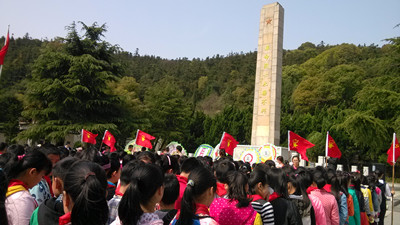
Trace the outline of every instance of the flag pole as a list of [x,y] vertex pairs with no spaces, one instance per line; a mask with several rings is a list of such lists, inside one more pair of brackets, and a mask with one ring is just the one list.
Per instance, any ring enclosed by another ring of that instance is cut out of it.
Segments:
[[[134,142],[136,146],[137,144],[136,145],[137,141],[136,143],[137,139],[137,138],[139,130],[138,128],[137,131],[135,138],[135,142]],[[131,153],[133,156],[134,152],[134,151],[132,151]]]
[[290,130],[288,130],[288,150],[290,154]]
[[83,146],[83,129],[81,129],[81,142]]
[[394,186],[395,170],[395,152],[396,148],[395,147],[396,139],[396,135],[397,134],[393,133],[393,153],[392,157],[393,162],[392,167],[392,207],[391,220],[391,224],[393,225],[393,221],[394,207]]
[[329,146],[329,140],[328,142],[329,131],[327,131],[326,139],[325,154],[325,167],[327,167],[327,161]]
[[101,153],[101,147],[102,149],[103,142],[105,135],[108,130],[107,129],[104,133],[101,144],[99,150]]

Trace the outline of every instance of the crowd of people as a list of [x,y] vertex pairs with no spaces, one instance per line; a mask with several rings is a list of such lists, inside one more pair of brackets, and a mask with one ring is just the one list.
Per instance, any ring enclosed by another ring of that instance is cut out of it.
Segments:
[[56,147],[51,145],[44,145],[32,148],[14,145],[0,149],[0,224],[22,225],[27,224],[83,224],[87,225],[96,224],[128,225],[135,224],[210,225],[241,224],[246,225],[271,224],[284,225],[288,224],[351,225],[383,224],[386,211],[386,198],[391,196],[389,188],[383,179],[383,170],[366,176],[356,172],[350,173],[321,167],[307,168],[299,166],[299,157],[292,158],[293,165],[285,164],[283,158],[279,157],[277,162],[269,160],[263,163],[250,165],[241,161],[235,161],[229,156],[223,154],[214,162],[211,157],[188,157],[177,154],[171,155],[166,149],[159,155],[149,151],[142,151],[131,154],[124,152],[101,152],[93,147],[73,151],[69,146]]

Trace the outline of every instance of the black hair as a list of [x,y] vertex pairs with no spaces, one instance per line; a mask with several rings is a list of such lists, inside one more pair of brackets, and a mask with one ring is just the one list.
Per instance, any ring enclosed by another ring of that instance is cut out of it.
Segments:
[[371,190],[375,190],[376,186],[376,184],[378,181],[377,176],[374,174],[370,174],[366,177],[368,184],[368,185]]
[[180,170],[181,168],[181,172],[189,173],[198,167],[202,166],[202,165],[199,160],[195,159],[197,158],[191,157],[193,158],[189,158],[185,160],[182,164]]
[[38,172],[45,171],[47,175],[51,172],[52,168],[52,163],[42,152],[33,150],[29,152],[24,156],[18,156],[7,152],[1,155],[0,156],[0,167],[2,167],[7,175],[8,180],[15,179],[23,172],[30,168],[35,168]]
[[308,207],[311,203],[311,202],[306,191],[309,186],[311,186],[312,182],[311,173],[310,175],[309,171],[304,168],[301,170],[296,170],[295,177],[295,182],[296,188],[297,193],[301,194],[303,198],[303,201],[306,207]]
[[0,224],[8,224],[8,222],[5,204],[7,190],[8,188],[8,180],[2,168],[0,168]]
[[141,150],[142,152],[146,151],[146,147],[142,147]]
[[59,150],[54,146],[43,146],[45,147],[40,147],[37,149],[47,156],[51,154],[60,156],[61,154]]
[[133,145],[128,145],[128,148],[133,148]]
[[205,157],[197,157],[197,158],[205,168],[212,172],[213,172],[213,162],[212,158],[208,156],[203,156]]
[[21,155],[25,154],[25,151],[23,146],[16,144],[12,144],[14,145],[10,145],[7,149],[7,152],[10,153],[12,153],[16,155]]
[[269,168],[275,168],[276,166],[275,162],[272,160],[266,160],[265,163]]
[[232,200],[237,200],[238,202],[236,206],[237,207],[239,208],[248,206],[251,201],[252,200],[248,198],[246,189],[246,185],[248,185],[248,179],[246,175],[238,171],[231,171],[227,173],[228,187],[228,198]]
[[340,191],[344,193],[346,196],[347,198],[349,195],[348,189],[349,181],[350,178],[349,175],[347,172],[337,171],[337,179],[340,187]]
[[0,151],[4,151],[7,147],[8,146],[7,143],[3,142],[1,142],[0,145]]
[[323,171],[323,170],[317,168],[312,171],[312,176],[313,182],[315,182],[318,188],[318,189],[322,189],[326,184],[326,176],[324,172]]
[[143,213],[141,206],[141,204],[146,204],[154,195],[158,189],[163,185],[164,175],[159,167],[155,165],[151,164],[145,164],[135,168],[132,175],[129,185],[122,198],[119,205],[118,210],[118,215],[123,225],[136,225],[140,218]]
[[283,164],[284,162],[284,158],[282,156],[278,156],[276,159],[282,162]]
[[228,183],[227,177],[227,173],[230,171],[235,171],[235,165],[229,160],[225,159],[217,161],[214,165],[215,167],[215,174],[218,181],[218,182],[223,183]]
[[131,161],[135,160],[136,158],[134,155],[128,154],[124,156],[123,155],[122,161],[122,165],[124,166]]
[[297,158],[300,162],[300,159],[298,155],[296,155],[292,157],[292,162],[294,158]]
[[138,153],[136,157],[139,160],[145,160],[149,161],[154,164],[156,160],[154,155],[155,154],[149,151],[142,151]]
[[361,191],[361,182],[363,175],[359,173],[355,172],[354,172],[352,173],[351,174],[351,184],[353,184],[355,189],[359,191]]
[[75,158],[76,157],[83,160],[87,160],[93,162],[94,162],[98,161],[99,153],[97,149],[93,146],[89,146],[88,148],[81,151],[75,154]]
[[246,162],[242,163],[239,167],[238,171],[239,171],[243,173],[249,178],[251,171],[251,167],[250,163]]
[[118,172],[120,170],[121,166],[117,153],[114,153],[114,152],[110,154],[109,155],[108,159],[109,157],[110,168],[106,170],[107,179],[110,179],[112,176],[114,172]]
[[77,159],[73,157],[67,157],[57,162],[52,170],[52,175],[53,177],[57,177],[61,179],[63,182],[65,179],[65,177],[72,165],[76,162],[77,162]]
[[252,193],[252,194],[256,194],[255,191],[257,184],[261,182],[263,184],[261,185],[269,184],[268,177],[265,171],[260,169],[257,169],[252,172],[251,172],[249,180],[248,179],[249,188]]
[[285,198],[288,198],[287,183],[287,177],[283,170],[278,168],[271,168],[267,173],[269,179],[270,185],[278,195],[280,195]]
[[182,152],[182,148],[179,144],[177,147],[176,145],[176,150],[179,150],[177,151]]
[[188,183],[183,195],[181,203],[181,209],[179,218],[176,223],[176,225],[182,225],[193,224],[193,219],[200,218],[200,217],[195,215],[196,208],[194,199],[202,194],[212,186],[216,191],[216,179],[210,171],[203,167],[199,167],[190,172],[188,180],[192,182],[191,184]]
[[162,155],[161,158],[160,165],[163,171],[163,173],[165,173],[169,170],[172,169],[172,173],[175,174],[179,173],[179,168],[178,159],[175,157],[165,154],[166,155]]
[[164,193],[163,197],[161,201],[162,202],[166,205],[169,205],[174,203],[177,199],[179,195],[180,184],[175,174],[165,174],[164,180],[163,185],[164,183]]
[[128,185],[130,182],[134,169],[139,166],[143,166],[145,163],[141,161],[137,160],[135,160],[128,162],[122,169],[120,179],[121,186],[122,185]]
[[64,190],[71,198],[74,204],[71,214],[71,224],[106,224],[108,220],[108,207],[106,199],[106,195],[107,181],[105,171],[97,164],[86,160],[74,163],[65,177],[64,184]]

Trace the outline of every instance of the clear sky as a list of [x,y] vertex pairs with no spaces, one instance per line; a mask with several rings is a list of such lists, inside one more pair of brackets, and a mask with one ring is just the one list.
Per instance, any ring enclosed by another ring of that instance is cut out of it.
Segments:
[[[22,37],[26,32],[33,38],[52,38],[66,35],[65,27],[75,21],[82,21],[88,25],[96,21],[100,24],[107,23],[108,29],[105,40],[113,44],[117,44],[125,50],[133,53],[137,47],[141,55],[154,55],[172,59],[180,57],[197,58],[211,57],[216,54],[225,55],[231,52],[246,52],[253,51],[257,49],[260,10],[262,6],[274,2],[265,0],[115,0],[111,1],[97,0],[71,0],[67,1],[57,0],[0,0],[0,36],[5,36],[8,23],[15,37]],[[343,43],[366,44],[386,44],[382,39],[400,36],[400,27],[394,28],[400,21],[400,0],[283,0],[278,2],[285,8],[284,39],[284,49],[296,49],[302,43],[309,41],[317,44],[323,41],[327,44],[333,45]]]

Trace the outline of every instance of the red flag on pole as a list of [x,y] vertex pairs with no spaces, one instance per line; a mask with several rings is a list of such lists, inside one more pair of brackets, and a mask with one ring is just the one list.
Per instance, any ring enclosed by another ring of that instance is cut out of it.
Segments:
[[307,149],[315,146],[314,144],[303,138],[295,133],[291,131],[289,131],[289,150],[293,150],[298,152],[304,160],[308,161],[308,156],[307,158],[306,153]]
[[388,156],[387,161],[389,164],[393,166],[393,164],[397,161],[400,156],[400,147],[397,139],[395,134],[394,133],[393,141],[391,146],[387,152]]
[[341,152],[335,142],[333,138],[327,132],[327,141],[326,145],[327,151],[327,156],[334,158],[341,158]]
[[150,149],[152,149],[151,139],[152,140],[156,138],[152,136],[151,135],[139,130],[138,130],[136,138],[136,144],[141,146],[146,147]]
[[107,130],[106,129],[103,139],[103,143],[110,147],[110,152],[112,152],[116,151],[115,145],[116,141],[113,135]]
[[5,45],[1,48],[0,53],[0,65],[3,65],[5,56],[8,50],[9,44],[9,30],[7,33],[6,42],[5,40]]
[[236,148],[236,147],[239,142],[234,139],[234,137],[229,134],[225,132],[224,131],[221,141],[219,149],[225,149],[225,152],[233,156],[234,148]]
[[81,142],[85,142],[93,144],[96,144],[96,138],[98,135],[99,134],[94,134],[90,132],[85,130],[86,129],[82,129],[81,135],[82,137]]

